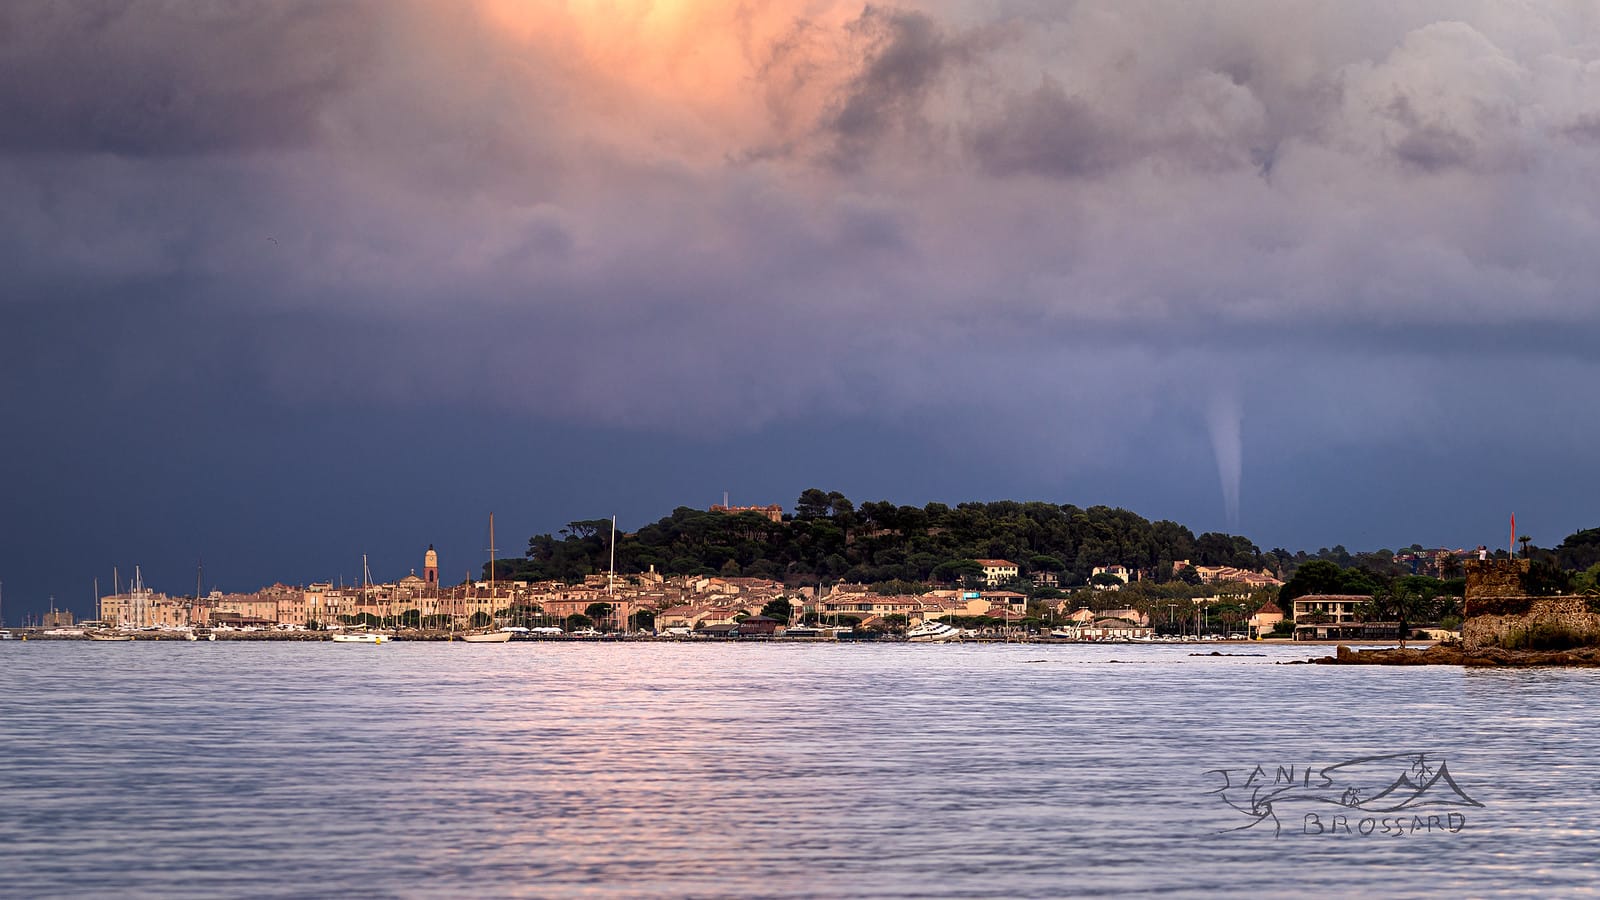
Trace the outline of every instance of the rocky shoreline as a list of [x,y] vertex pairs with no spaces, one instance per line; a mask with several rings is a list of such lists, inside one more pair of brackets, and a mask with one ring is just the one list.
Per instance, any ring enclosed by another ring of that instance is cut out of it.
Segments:
[[1600,667],[1600,648],[1589,647],[1566,650],[1508,650],[1497,648],[1468,650],[1457,644],[1437,644],[1423,649],[1400,649],[1396,648],[1356,650],[1344,645],[1337,646],[1335,656],[1299,661],[1305,664],[1332,665],[1379,665],[1402,666],[1435,665],[1512,668],[1533,667]]

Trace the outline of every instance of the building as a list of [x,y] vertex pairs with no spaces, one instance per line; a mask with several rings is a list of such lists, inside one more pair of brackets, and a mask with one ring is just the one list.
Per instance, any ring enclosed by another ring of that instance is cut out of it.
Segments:
[[1139,625],[1120,618],[1108,618],[1099,619],[1078,629],[1078,639],[1104,641],[1146,640],[1153,636],[1153,629],[1147,625]]
[[431,543],[424,555],[424,571],[423,578],[424,586],[436,594],[438,589],[438,554]]
[[783,514],[783,508],[776,504],[764,506],[735,506],[719,504],[710,506],[709,511],[731,514],[754,513],[761,515],[775,523],[781,523]]
[[740,605],[719,605],[701,604],[699,605],[681,605],[670,607],[657,614],[655,622],[658,629],[689,627],[698,630],[713,626],[736,626],[736,619],[749,614],[750,610]]
[[776,619],[760,615],[754,615],[746,618],[738,623],[737,633],[741,636],[773,636],[779,623]]
[[1228,566],[1193,566],[1203,584],[1233,583],[1246,585],[1253,589],[1274,586],[1281,586],[1284,582],[1265,570],[1259,572]]
[[74,614],[69,610],[61,609],[52,609],[44,615],[41,623],[44,628],[64,628],[73,626],[75,622]]
[[841,616],[851,616],[862,621],[874,616],[905,615],[909,621],[913,614],[923,607],[923,598],[913,595],[882,595],[874,593],[835,593],[828,594],[820,603],[820,612],[825,622],[835,621]]
[[980,559],[976,561],[982,568],[986,586],[994,587],[1019,576],[1019,568],[1017,564],[1004,559]]
[[1383,639],[1399,636],[1396,623],[1365,623],[1359,620],[1358,609],[1372,601],[1371,596],[1357,595],[1307,595],[1294,599],[1292,606],[1295,625],[1294,640]]
[[985,591],[980,594],[981,598],[990,605],[987,614],[993,617],[1021,617],[1026,615],[1027,595],[1011,591]]
[[141,584],[126,593],[109,595],[101,598],[101,619],[111,625],[144,628],[178,628],[191,624],[194,601],[188,598],[176,598],[145,588]]
[[1272,600],[1267,600],[1249,619],[1247,623],[1250,637],[1254,639],[1258,639],[1267,633],[1274,631],[1277,625],[1285,619],[1282,609]]
[[282,622],[303,625],[305,592],[300,589],[276,584],[250,594],[225,594],[215,590],[197,607],[194,619],[197,624],[218,624],[243,621],[272,624]]
[[1122,608],[1104,610],[1097,615],[1099,619],[1118,619],[1125,620],[1141,627],[1151,626],[1149,616],[1144,612],[1131,608]]
[[1150,627],[1150,620],[1147,614],[1139,610],[1131,608],[1110,609],[1095,613],[1087,607],[1081,607],[1066,615],[1067,601],[1061,601],[1056,607],[1057,614],[1065,614],[1067,622],[1078,625],[1089,625],[1101,619],[1116,619],[1125,621],[1141,627]]
[[1110,565],[1108,566],[1097,566],[1092,569],[1091,577],[1105,575],[1115,578],[1125,584],[1129,583],[1133,576],[1133,571],[1121,565]]

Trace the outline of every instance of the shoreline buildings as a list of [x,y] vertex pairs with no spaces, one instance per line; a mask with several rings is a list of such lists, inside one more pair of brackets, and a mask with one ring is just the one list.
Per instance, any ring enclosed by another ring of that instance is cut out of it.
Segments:
[[100,617],[106,624],[117,627],[175,629],[190,627],[287,625],[301,627],[369,621],[444,629],[473,627],[495,622],[559,625],[578,614],[614,630],[637,630],[641,611],[654,616],[656,628],[726,626],[760,613],[771,601],[789,600],[797,622],[801,617],[834,622],[850,618],[863,625],[882,623],[887,616],[901,616],[909,625],[943,618],[987,616],[1016,622],[1027,615],[1027,595],[1009,590],[934,590],[919,594],[877,594],[868,584],[835,584],[818,598],[815,587],[792,588],[773,580],[751,577],[665,576],[655,571],[615,576],[589,575],[581,583],[471,580],[448,588],[438,583],[438,553],[431,545],[424,555],[423,575],[413,572],[397,581],[345,588],[322,581],[303,586],[275,584],[250,593],[211,592],[203,596],[170,596],[147,587],[138,575],[127,591],[100,597]]

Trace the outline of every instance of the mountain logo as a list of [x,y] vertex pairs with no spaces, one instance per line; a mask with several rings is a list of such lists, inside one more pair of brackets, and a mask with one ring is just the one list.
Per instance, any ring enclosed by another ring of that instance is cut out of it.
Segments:
[[1303,834],[1399,835],[1459,832],[1466,824],[1464,809],[1484,807],[1458,784],[1443,758],[1427,751],[1358,757],[1326,766],[1286,765],[1210,770],[1204,774],[1222,779],[1221,785],[1205,793],[1218,797],[1229,809],[1250,820],[1223,832],[1251,830],[1271,822],[1275,836],[1282,836],[1284,817],[1299,819]]

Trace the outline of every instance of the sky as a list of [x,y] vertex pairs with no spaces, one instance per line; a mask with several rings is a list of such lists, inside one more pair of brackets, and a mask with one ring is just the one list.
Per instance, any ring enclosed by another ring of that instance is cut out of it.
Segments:
[[82,612],[136,566],[157,590],[232,589],[317,580],[402,577],[436,544],[447,581],[485,562],[493,512],[499,556],[520,554],[529,535],[615,514],[626,531],[687,505],[784,503],[809,486],[907,504],[1007,499],[1113,505],[1282,548],[1506,545],[1509,514],[1542,546],[1600,522],[1593,393],[1600,374],[1600,9],[1589,2],[1198,2],[579,0],[169,2],[13,0],[0,10],[0,614],[13,623],[54,603]]

